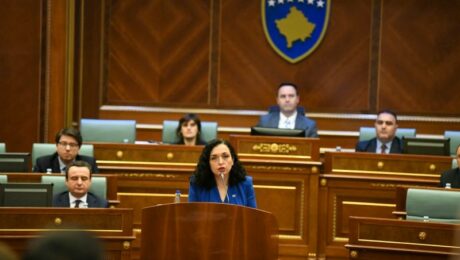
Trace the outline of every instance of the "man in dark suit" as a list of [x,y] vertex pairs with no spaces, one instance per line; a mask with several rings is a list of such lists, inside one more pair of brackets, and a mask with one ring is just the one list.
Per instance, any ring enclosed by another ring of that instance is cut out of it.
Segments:
[[56,195],[53,199],[53,207],[87,208],[108,208],[108,202],[104,199],[98,197],[92,193],[88,191],[91,186],[91,179],[92,175],[91,170],[91,166],[87,162],[83,161],[76,161],[71,163],[68,167],[66,171],[66,185],[69,191],[62,192]]
[[65,173],[66,166],[77,160],[88,162],[91,166],[93,174],[98,172],[97,164],[93,157],[81,155],[78,154],[82,143],[82,137],[79,131],[73,128],[63,128],[57,133],[55,138],[56,146],[56,152],[50,155],[48,155],[37,158],[33,171],[36,172],[40,172],[44,173],[48,172],[57,173]]
[[459,170],[460,162],[460,144],[457,148],[456,156],[457,164],[458,167],[455,168],[442,173],[440,179],[440,187],[446,187],[446,184],[449,183],[451,188],[460,188],[460,168]]
[[383,110],[378,113],[376,121],[375,120],[376,137],[366,141],[362,141],[357,143],[355,150],[358,152],[385,153],[385,154],[392,153],[402,153],[403,149],[402,142],[399,138],[395,136],[398,127],[397,122],[397,117],[395,113],[389,110]]
[[277,102],[278,106],[271,107],[268,114],[261,117],[257,125],[261,127],[291,129],[301,129],[305,130],[305,137],[318,137],[317,131],[316,122],[306,117],[305,114],[304,109],[298,106],[300,98],[298,94],[298,90],[296,85],[291,83],[282,83],[278,89]]

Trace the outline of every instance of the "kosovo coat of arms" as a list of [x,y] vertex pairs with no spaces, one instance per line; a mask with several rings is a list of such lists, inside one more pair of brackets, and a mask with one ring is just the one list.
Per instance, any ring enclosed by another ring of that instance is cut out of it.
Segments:
[[330,0],[262,0],[262,21],[266,37],[270,44],[277,53],[289,62],[294,63],[298,62],[306,57],[314,51],[319,45],[325,34],[328,23],[330,10]]

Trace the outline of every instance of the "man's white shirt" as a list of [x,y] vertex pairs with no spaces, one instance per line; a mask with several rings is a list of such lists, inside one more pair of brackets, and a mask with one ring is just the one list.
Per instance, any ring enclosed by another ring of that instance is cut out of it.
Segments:
[[295,123],[297,115],[297,111],[295,111],[294,114],[289,117],[286,117],[281,111],[280,114],[280,118],[278,126],[278,128],[283,129],[294,129],[295,127]]

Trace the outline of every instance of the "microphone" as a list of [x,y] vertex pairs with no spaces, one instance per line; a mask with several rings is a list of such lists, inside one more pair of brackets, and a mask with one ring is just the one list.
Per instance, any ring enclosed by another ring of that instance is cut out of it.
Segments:
[[228,194],[228,187],[226,183],[225,182],[224,171],[221,171],[220,174],[222,181],[223,184],[226,189],[226,197],[229,204],[230,202],[230,200]]
[[225,186],[225,183],[224,172],[220,172],[220,176],[222,180],[222,182]]

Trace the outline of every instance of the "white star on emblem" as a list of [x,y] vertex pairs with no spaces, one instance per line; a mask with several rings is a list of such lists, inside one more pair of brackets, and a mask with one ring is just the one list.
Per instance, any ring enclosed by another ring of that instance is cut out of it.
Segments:
[[269,0],[268,2],[268,6],[275,6],[275,0]]
[[295,0],[286,0],[289,2],[293,2]]
[[278,0],[278,4],[284,4],[284,0]]
[[304,0],[298,0],[299,3],[304,3]]
[[317,7],[319,7],[323,8],[325,3],[323,0],[319,0],[318,2],[317,0]]
[[314,0],[308,0],[308,4],[311,5],[315,4],[314,3]]

